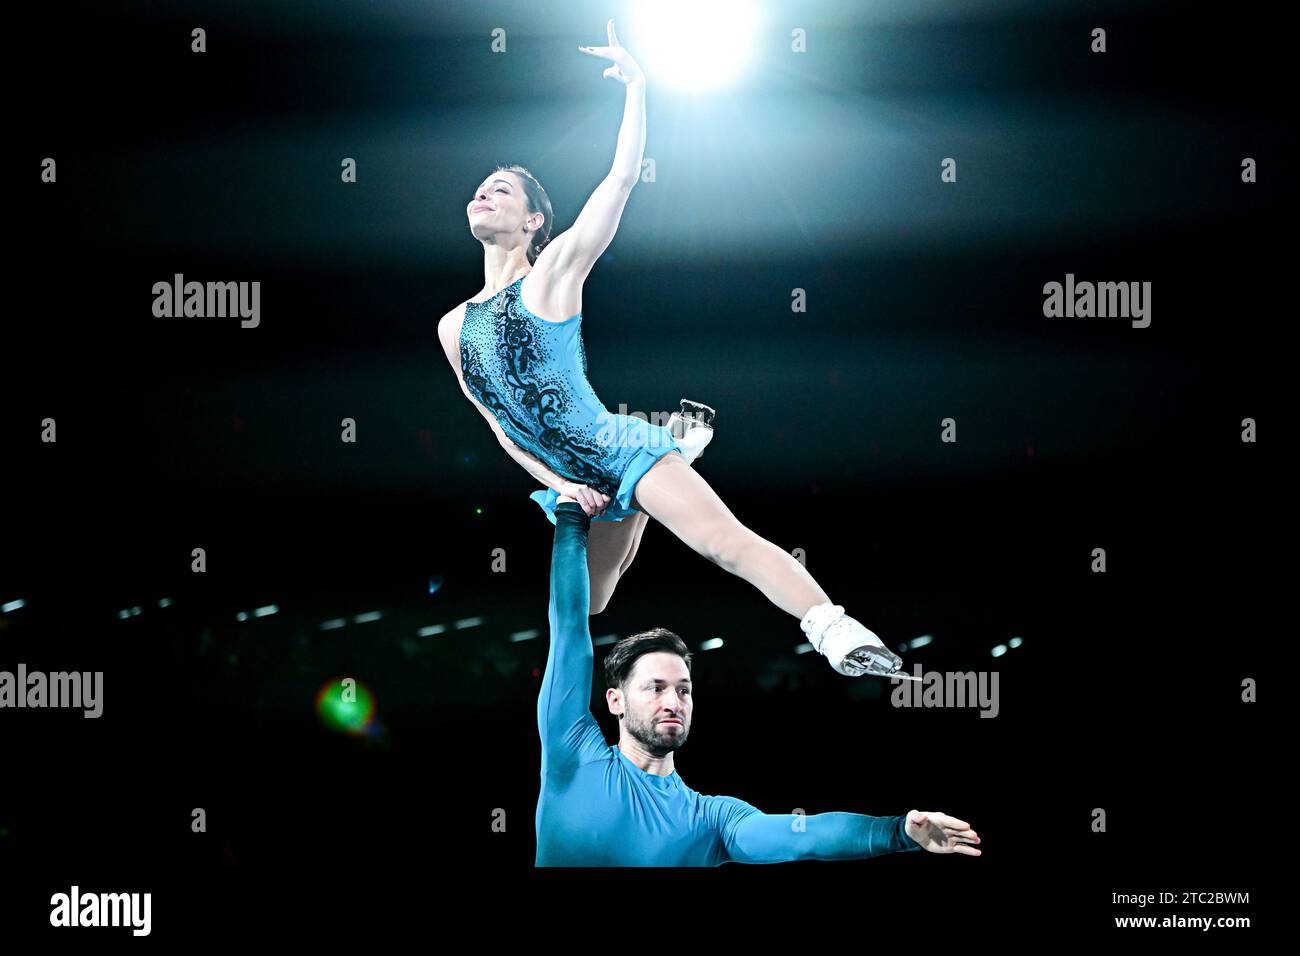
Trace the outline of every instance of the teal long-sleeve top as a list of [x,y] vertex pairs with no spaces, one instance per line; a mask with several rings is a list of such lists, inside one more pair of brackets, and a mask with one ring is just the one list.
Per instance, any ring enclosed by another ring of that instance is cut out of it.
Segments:
[[577,504],[565,503],[556,507],[549,610],[550,647],[538,703],[538,723],[542,746],[541,785],[536,814],[537,866],[716,866],[726,862],[771,863],[810,859],[831,860],[866,858],[887,853],[922,849],[904,831],[905,816],[874,816],[844,812],[809,814],[768,814],[735,797],[703,795],[688,787],[676,771],[663,776],[641,770],[615,745],[607,745],[590,707],[594,656],[588,621],[590,586],[587,563],[588,517]]

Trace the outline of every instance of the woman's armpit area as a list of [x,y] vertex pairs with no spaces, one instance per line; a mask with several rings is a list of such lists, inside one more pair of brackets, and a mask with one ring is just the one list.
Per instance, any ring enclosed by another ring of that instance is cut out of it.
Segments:
[[458,309],[448,313],[440,319],[437,327],[439,340],[448,361],[456,371],[459,378],[460,370],[460,335],[464,318],[464,308],[463,304]]

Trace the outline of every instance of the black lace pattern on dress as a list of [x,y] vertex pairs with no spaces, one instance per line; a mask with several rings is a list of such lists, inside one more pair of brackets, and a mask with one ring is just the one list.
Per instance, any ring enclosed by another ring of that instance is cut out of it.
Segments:
[[[523,309],[517,282],[485,302],[466,304],[476,310],[464,320],[471,325],[469,338],[484,347],[472,347],[462,334],[461,353],[462,376],[471,393],[493,413],[509,438],[563,477],[613,495],[620,481],[606,466],[610,451],[567,419],[572,395],[562,374],[545,375],[551,357],[545,337],[538,335],[537,320]],[[585,375],[586,355],[579,339],[579,364]],[[493,347],[491,358],[483,354],[490,341]]]

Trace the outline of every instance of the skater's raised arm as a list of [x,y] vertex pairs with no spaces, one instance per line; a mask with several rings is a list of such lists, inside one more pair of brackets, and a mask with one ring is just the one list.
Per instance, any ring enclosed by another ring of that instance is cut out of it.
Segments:
[[646,137],[644,74],[629,53],[619,44],[612,19],[607,23],[609,46],[578,48],[585,52],[614,62],[603,74],[625,84],[624,114],[618,136],[615,155],[610,171],[596,188],[572,226],[551,240],[549,245],[554,269],[558,274],[579,280],[584,279],[600,256],[609,246],[617,229],[630,192],[639,178]]
[[590,519],[576,502],[564,501],[556,506],[549,609],[550,647],[538,702],[538,724],[543,747],[542,773],[562,771],[602,755],[609,749],[590,708],[594,654],[589,627],[590,587],[587,552]]

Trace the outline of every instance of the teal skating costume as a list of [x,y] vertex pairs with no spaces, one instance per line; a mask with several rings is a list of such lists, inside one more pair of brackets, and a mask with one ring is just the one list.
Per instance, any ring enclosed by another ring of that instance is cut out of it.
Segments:
[[[587,378],[586,354],[581,335],[581,313],[560,322],[545,321],[528,310],[520,300],[525,275],[483,303],[467,302],[460,338],[462,376],[470,393],[494,415],[506,436],[562,477],[611,496],[606,513],[592,520],[621,520],[637,512],[631,502],[637,482],[665,453],[681,450],[669,430],[633,416],[610,413],[596,395]],[[548,489],[530,495],[547,513],[553,524],[558,492]]]

